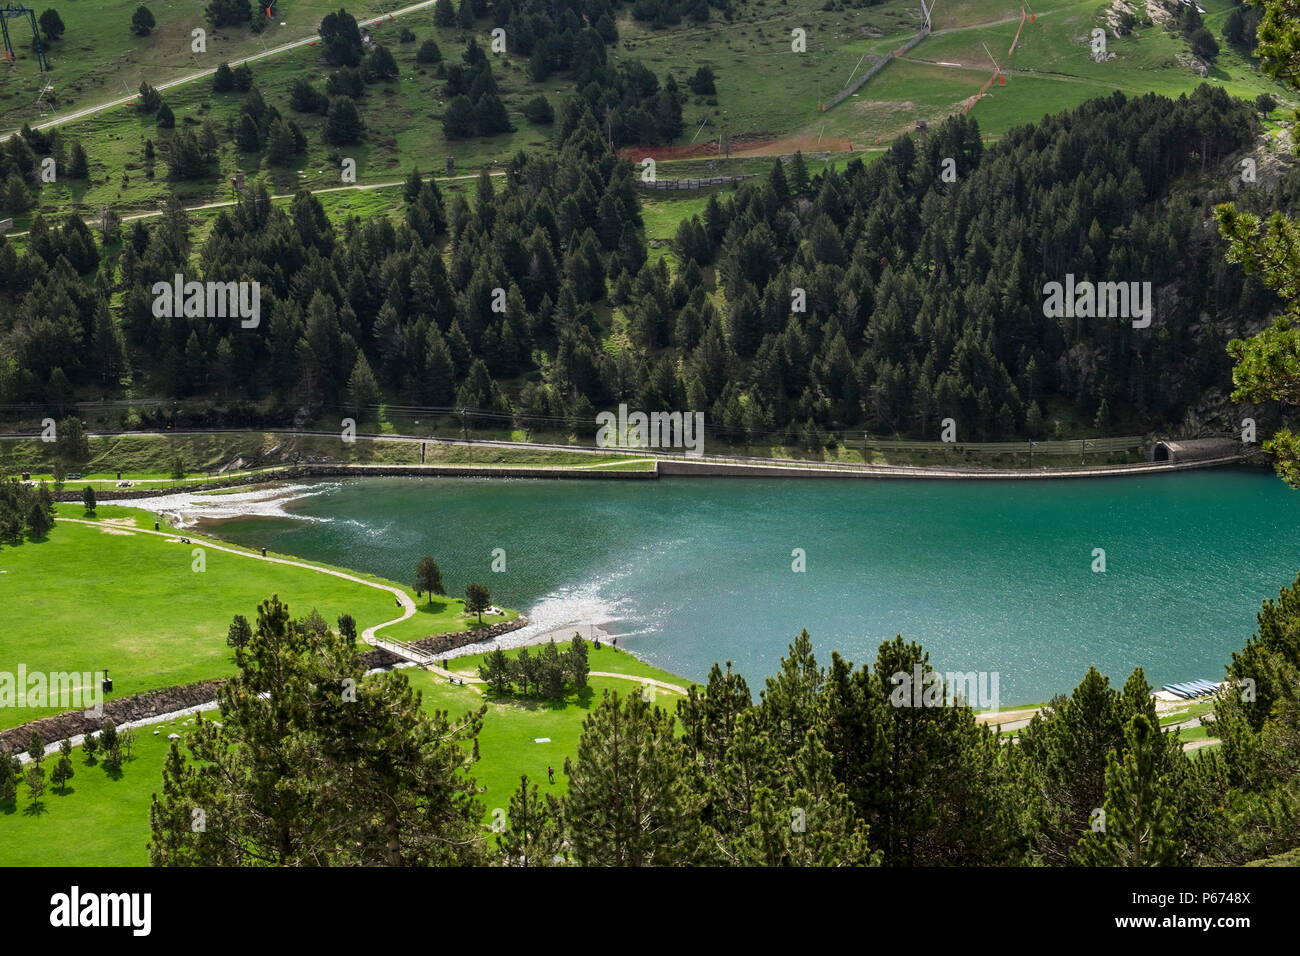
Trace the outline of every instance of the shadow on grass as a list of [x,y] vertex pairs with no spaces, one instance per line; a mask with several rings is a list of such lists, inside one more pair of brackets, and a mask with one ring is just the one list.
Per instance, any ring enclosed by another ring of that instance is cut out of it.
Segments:
[[464,630],[477,630],[491,627],[496,623],[501,623],[504,621],[500,620],[495,622],[491,621],[481,621],[477,619],[465,622]]
[[525,696],[515,691],[504,693],[489,688],[484,690],[484,697],[489,702],[514,705],[529,711],[562,711],[574,706],[587,710],[591,709],[595,696],[593,688],[586,686],[576,691],[570,690],[560,697],[548,698],[532,694]]
[[33,804],[26,805],[23,810],[24,815],[29,816],[37,816],[49,812],[42,802],[39,801]]

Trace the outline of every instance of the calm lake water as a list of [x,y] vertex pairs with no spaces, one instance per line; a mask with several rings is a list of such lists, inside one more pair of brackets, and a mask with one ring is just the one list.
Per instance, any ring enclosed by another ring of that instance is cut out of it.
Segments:
[[[1120,683],[1139,664],[1152,684],[1223,676],[1223,665],[1253,632],[1260,602],[1294,580],[1300,567],[1300,498],[1269,472],[1221,469],[1152,477],[1024,482],[807,480],[678,478],[631,482],[423,478],[365,479],[317,484],[292,505],[293,517],[240,518],[218,524],[217,533],[231,540],[410,582],[417,559],[428,552],[439,560],[449,592],[458,595],[472,579],[488,585],[494,602],[519,608],[543,623],[601,623],[641,658],[691,679],[703,680],[712,662],[731,660],[757,690],[801,628],[807,627],[823,663],[835,649],[857,663],[873,659],[878,645],[898,634],[924,644],[938,670],[997,672],[1002,704],[1036,701],[1073,689],[1090,664]],[[493,549],[504,549],[506,571],[492,572]],[[794,548],[806,552],[806,572],[793,572]],[[1105,550],[1106,573],[1092,570],[1097,547]]]

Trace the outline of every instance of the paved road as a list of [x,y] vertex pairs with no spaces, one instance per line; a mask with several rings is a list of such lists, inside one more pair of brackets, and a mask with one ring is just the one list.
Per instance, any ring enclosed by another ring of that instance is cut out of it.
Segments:
[[[654,457],[669,463],[680,462],[703,474],[709,466],[715,466],[712,474],[741,473],[741,466],[764,466],[768,475],[796,477],[874,477],[995,480],[1058,479],[1153,474],[1222,466],[1241,461],[1241,455],[1185,463],[1169,462],[1087,466],[1064,469],[1008,469],[860,464],[840,462],[811,462],[793,459],[778,459],[731,455],[708,455],[695,459],[683,453],[660,452]],[[356,434],[356,440],[430,443],[644,458],[647,449],[620,449],[492,440],[474,440],[379,434]],[[184,435],[245,434],[251,429],[211,429],[207,430],[175,430],[160,432],[91,432],[88,437],[111,438],[125,436],[155,437]],[[328,437],[330,433],[285,429],[253,429],[260,432],[295,437]],[[33,439],[36,434],[0,433],[0,438]]]

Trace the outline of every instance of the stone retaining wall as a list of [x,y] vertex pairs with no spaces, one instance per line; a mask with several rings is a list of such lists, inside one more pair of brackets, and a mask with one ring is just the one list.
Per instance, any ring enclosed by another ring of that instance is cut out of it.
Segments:
[[[31,732],[36,731],[47,745],[66,738],[99,731],[108,719],[117,725],[140,720],[216,701],[218,688],[224,683],[224,678],[193,683],[150,691],[104,702],[103,717],[87,716],[80,709],[38,719],[0,732],[0,753],[27,750]],[[366,669],[389,667],[401,663],[403,659],[383,649],[373,648],[362,653],[361,660]]]
[[474,629],[442,635],[436,635],[408,643],[412,648],[437,654],[447,652],[471,644],[492,640],[504,634],[520,629],[530,623],[525,616],[521,615],[514,619],[484,628]]
[[653,479],[657,476],[653,470],[637,471],[620,471],[609,468],[530,467],[426,465],[379,465],[356,464],[352,465],[300,465],[283,477],[298,478],[377,475],[392,476],[505,477],[527,478],[634,479]]
[[49,716],[0,732],[0,753],[27,750],[31,732],[38,733],[46,745],[67,737],[96,732],[110,719],[117,725],[204,704],[216,699],[217,688],[224,682],[221,678],[172,687],[164,688],[105,702],[102,717],[88,716],[80,710]]
[[363,666],[368,670],[376,668],[390,667],[403,662],[403,659],[382,648],[372,648],[362,653],[361,657]]
[[1027,480],[1087,478],[1154,474],[1228,465],[1242,462],[1242,455],[1231,457],[1176,463],[1089,466],[1067,469],[964,469],[933,467],[889,465],[858,465],[842,467],[790,466],[661,459],[657,463],[659,475],[692,475],[746,477],[873,479],[994,480]]

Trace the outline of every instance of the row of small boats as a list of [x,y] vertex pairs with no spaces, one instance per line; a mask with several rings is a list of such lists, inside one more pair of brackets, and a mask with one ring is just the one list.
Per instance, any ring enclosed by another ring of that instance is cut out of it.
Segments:
[[1162,689],[1184,699],[1192,699],[1215,694],[1218,690],[1218,684],[1207,680],[1198,679],[1190,682],[1163,685]]

